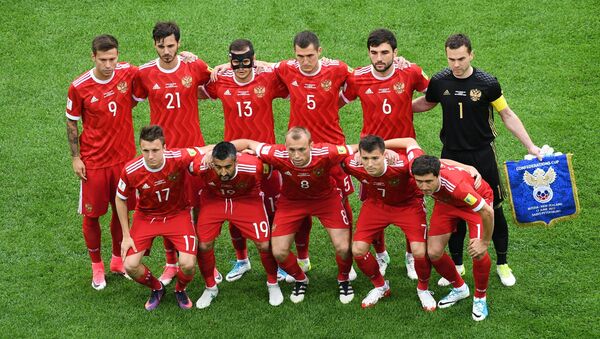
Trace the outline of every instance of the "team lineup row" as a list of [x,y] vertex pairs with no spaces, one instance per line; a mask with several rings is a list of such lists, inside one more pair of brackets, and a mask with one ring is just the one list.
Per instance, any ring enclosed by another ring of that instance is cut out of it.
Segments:
[[[110,202],[113,208],[111,227],[113,238],[113,255],[111,271],[124,273],[120,243],[126,230],[121,228],[113,202],[118,178],[124,164],[134,157],[135,151],[131,113],[135,100],[149,99],[151,123],[163,127],[165,144],[171,149],[204,145],[199,123],[197,101],[199,97],[219,98],[223,103],[225,122],[225,140],[248,139],[274,144],[272,101],[278,97],[290,99],[290,126],[305,126],[310,132],[309,141],[342,145],[346,140],[339,124],[338,110],[345,103],[360,97],[363,113],[363,137],[369,134],[377,135],[384,139],[415,137],[412,116],[413,112],[430,109],[438,102],[442,103],[444,118],[441,136],[448,159],[460,156],[471,155],[464,163],[476,162],[482,155],[490,168],[496,168],[492,142],[495,136],[492,107],[496,109],[509,129],[532,154],[539,155],[539,150],[531,141],[519,119],[507,105],[496,79],[470,65],[473,56],[469,40],[463,35],[452,35],[445,44],[450,68],[438,74],[430,81],[418,66],[395,61],[397,49],[395,37],[390,31],[382,29],[370,33],[368,44],[372,65],[354,70],[338,60],[320,60],[321,46],[313,32],[301,32],[293,39],[296,59],[256,68],[253,47],[248,40],[236,40],[229,46],[231,69],[212,76],[208,67],[201,59],[185,63],[177,54],[180,32],[175,23],[157,23],[153,31],[154,44],[160,58],[137,68],[125,63],[118,63],[118,44],[113,37],[105,35],[95,38],[92,45],[94,68],[76,79],[69,89],[67,105],[67,128],[73,159],[73,169],[82,181],[80,210],[83,215],[83,233],[92,261],[93,287],[100,289],[106,286],[100,248],[98,217],[106,213]],[[307,246],[312,212],[293,222],[296,231],[271,241],[276,262],[297,281],[292,295],[300,301],[308,284],[302,269],[296,270],[299,261],[309,267]],[[169,281],[177,276],[180,305],[191,305],[185,293],[189,262],[182,263],[182,251],[166,237],[167,266],[160,280]],[[341,241],[337,248],[341,301],[351,299],[354,293],[346,275],[352,270],[352,256],[338,248],[349,247],[350,232],[347,228],[348,242]],[[498,257],[498,272],[505,286],[514,284],[514,277],[506,264],[507,228],[504,219],[505,232],[497,237],[481,230],[479,234],[493,237]],[[197,304],[211,299],[215,269],[208,273],[201,267],[214,267],[214,255],[200,241],[198,259],[207,287]],[[348,225],[352,225],[352,212],[346,198],[353,190],[350,179],[340,166],[332,166],[331,175],[343,194],[341,202]],[[245,237],[253,238],[248,230],[230,227],[240,270],[247,261]],[[186,194],[201,216],[205,207],[200,203],[203,181],[198,176],[187,177]],[[494,223],[498,226],[498,207],[501,200],[499,179],[485,177],[491,169],[478,169],[494,191]],[[417,274],[430,264],[425,252],[415,251],[407,233],[407,246]],[[379,257],[386,254],[382,230],[356,251],[367,257],[371,241]],[[377,278],[374,289],[362,303],[368,306],[385,294],[385,280]],[[441,265],[455,271],[459,264],[450,241],[453,258],[440,254]],[[479,321],[486,315],[485,290],[475,298]],[[456,286],[458,280],[451,275],[447,282],[454,285],[451,295],[466,297],[463,285]],[[150,271],[137,267],[131,277],[139,281],[149,281]],[[258,246],[263,263],[269,262],[269,252]],[[165,290],[153,283],[155,302]],[[155,199],[166,199],[171,193],[158,191],[154,191]],[[299,260],[289,251],[289,246],[295,239]],[[426,95],[412,101],[413,91],[426,91]],[[285,201],[275,203],[280,210],[298,210],[297,206],[284,209]],[[500,251],[495,238],[506,241],[505,251]],[[268,228],[259,222],[255,229],[255,235]],[[78,139],[78,119],[83,120],[83,131]],[[225,199],[225,207],[231,210],[238,205]],[[441,247],[442,253],[452,231],[448,231]],[[426,285],[420,285],[420,297],[428,292]],[[334,227],[328,229],[329,234],[343,232]],[[285,221],[274,225],[273,234],[280,228]],[[487,263],[486,286],[489,273],[489,257],[486,253]],[[447,111],[457,112],[447,119]],[[427,309],[432,309],[430,302],[423,305]],[[135,199],[128,199],[131,209]],[[290,151],[281,149],[280,156]],[[290,155],[288,162],[296,165]],[[177,269],[177,250],[180,254]]]

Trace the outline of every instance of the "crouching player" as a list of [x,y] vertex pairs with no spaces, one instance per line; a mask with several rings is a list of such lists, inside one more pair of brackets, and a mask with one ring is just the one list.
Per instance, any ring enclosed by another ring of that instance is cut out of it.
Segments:
[[[193,279],[196,260],[196,236],[192,220],[191,208],[187,202],[185,195],[184,178],[193,160],[199,153],[201,149],[179,149],[167,150],[164,141],[164,135],[161,127],[154,125],[143,127],[140,133],[140,148],[143,154],[128,163],[122,171],[117,190],[115,201],[119,218],[122,225],[123,236],[121,252],[127,274],[137,282],[150,288],[152,292],[144,307],[149,311],[156,309],[165,293],[165,287],[142,262],[145,251],[150,249],[155,237],[161,236],[171,241],[180,255],[175,294],[179,306],[183,309],[190,309],[193,305],[185,291],[187,284]],[[127,198],[134,190],[139,194],[131,227],[128,223]]]
[[422,195],[415,185],[414,179],[410,176],[408,160],[406,154],[400,154],[397,161],[388,163],[384,155],[386,146],[397,149],[402,148],[417,152],[421,152],[415,140],[411,138],[393,139],[385,142],[378,136],[369,135],[361,139],[359,146],[360,163],[350,156],[345,159],[343,166],[345,171],[358,179],[366,190],[366,198],[362,205],[353,237],[352,248],[354,259],[360,269],[371,281],[375,288],[369,292],[362,302],[362,308],[373,306],[381,299],[390,295],[389,281],[385,281],[379,269],[377,261],[370,253],[369,248],[373,241],[390,223],[398,226],[403,230],[409,242],[415,261],[415,267],[418,278],[417,294],[425,311],[435,311],[436,303],[428,288],[431,266],[426,257],[426,235],[427,231],[426,214]]
[[206,287],[202,295],[196,303],[196,307],[201,309],[207,308],[218,294],[218,289],[214,275],[215,260],[214,249],[214,243],[221,231],[222,224],[227,221],[235,225],[241,232],[244,238],[253,240],[257,248],[267,275],[267,284],[269,295],[269,303],[274,306],[280,305],[283,301],[283,296],[277,281],[277,263],[270,250],[269,241],[271,237],[271,231],[268,216],[264,206],[263,195],[260,185],[264,178],[270,174],[270,167],[254,156],[245,154],[238,156],[235,146],[228,142],[222,142],[214,146],[210,159],[203,159],[199,157],[194,160],[193,174],[198,175],[203,179],[205,188],[201,190],[200,197],[201,208],[198,217],[197,232],[199,239],[199,246],[198,259],[200,269],[205,281]]
[[491,261],[487,251],[492,235],[494,226],[494,212],[491,206],[493,199],[493,191],[485,181],[481,180],[481,184],[478,187],[472,174],[457,167],[444,165],[437,157],[424,155],[414,159],[411,169],[417,185],[424,194],[432,196],[435,201],[430,223],[427,252],[432,264],[438,272],[452,284],[453,288],[449,294],[438,302],[438,308],[450,307],[460,300],[469,297],[470,293],[468,287],[457,271],[452,260],[444,250],[449,240],[450,236],[455,230],[459,220],[463,220],[468,224],[470,240],[467,253],[473,258],[473,272],[475,284],[475,289],[472,316],[474,320],[479,321],[484,320],[488,314],[486,298]]

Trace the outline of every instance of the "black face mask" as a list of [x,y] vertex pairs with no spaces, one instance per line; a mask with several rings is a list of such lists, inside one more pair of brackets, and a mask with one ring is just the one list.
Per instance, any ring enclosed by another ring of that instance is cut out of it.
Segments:
[[[236,54],[232,52],[231,51],[229,55],[231,59],[231,66],[233,70],[241,68],[253,68],[254,66],[254,61],[253,59],[254,55],[254,51],[251,50],[244,53]],[[232,63],[233,59],[239,62],[236,66]],[[249,64],[244,64],[244,60],[250,60]]]

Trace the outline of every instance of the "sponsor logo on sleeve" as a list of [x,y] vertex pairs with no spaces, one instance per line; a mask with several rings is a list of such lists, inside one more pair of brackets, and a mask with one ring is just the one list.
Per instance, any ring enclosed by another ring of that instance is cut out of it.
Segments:
[[336,146],[338,154],[347,154],[347,150],[346,147],[342,146]]
[[121,179],[120,178],[118,185],[119,190],[124,191],[125,191],[126,187],[126,186],[125,182]]
[[192,148],[187,148],[187,151],[189,155],[193,157],[194,156],[197,154],[196,150]]
[[464,201],[468,204],[472,206],[477,202],[477,198],[472,195],[469,192],[466,197],[465,196]]
[[72,110],[72,107],[73,103],[71,99],[69,98],[67,98],[67,108],[68,110]]
[[263,146],[261,152],[261,154],[267,155],[271,149],[271,146]]

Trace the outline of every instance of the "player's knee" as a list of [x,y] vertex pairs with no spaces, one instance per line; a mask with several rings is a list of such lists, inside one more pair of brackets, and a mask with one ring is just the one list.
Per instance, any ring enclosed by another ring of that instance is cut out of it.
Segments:
[[187,275],[194,273],[194,271],[196,263],[195,256],[189,255],[191,256],[180,256],[179,261],[179,266],[182,271]]
[[273,248],[273,255],[275,258],[277,262],[284,262],[286,258],[287,258],[289,254],[289,250],[281,248],[275,249],[277,248]]
[[212,242],[200,242],[198,245],[198,247],[199,251],[204,252],[210,251],[214,247],[214,243]]
[[438,260],[442,257],[443,253],[443,248],[441,248],[438,246],[427,245],[427,255],[429,258],[429,259],[433,261]]
[[364,243],[360,242],[353,242],[352,247],[352,255],[355,257],[361,257],[367,254],[369,248],[368,244]]
[[425,243],[411,243],[411,250],[413,254],[414,257],[420,258],[425,257],[426,253],[427,247]]
[[351,248],[349,244],[345,243],[338,243],[340,244],[336,244],[336,249],[335,247],[336,253],[336,254],[343,258],[346,258],[351,252]]
[[125,261],[124,262],[124,268],[128,275],[134,277],[138,276],[137,272],[139,271],[141,265],[139,261],[136,260],[131,257],[126,257]]
[[270,250],[270,246],[268,241],[266,242],[255,242],[256,248],[257,246],[258,251],[263,252],[269,252]]

